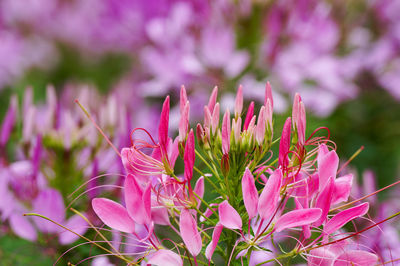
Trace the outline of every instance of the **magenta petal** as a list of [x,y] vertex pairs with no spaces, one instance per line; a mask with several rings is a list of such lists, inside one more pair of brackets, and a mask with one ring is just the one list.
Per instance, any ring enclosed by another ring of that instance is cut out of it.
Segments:
[[308,265],[311,266],[329,266],[333,265],[334,259],[337,255],[335,254],[327,248],[321,247],[322,248],[315,249],[311,251],[307,259]]
[[257,215],[258,196],[258,192],[256,187],[254,178],[252,174],[248,168],[246,168],[242,180],[242,191],[244,204],[247,211],[250,219]]
[[287,158],[290,146],[291,140],[291,119],[289,116],[285,122],[282,132],[279,149],[279,156],[278,160],[279,162],[279,166],[286,166],[288,163],[288,158]]
[[108,226],[116,230],[128,233],[133,233],[135,228],[135,224],[129,215],[126,209],[121,205],[111,200],[104,198],[96,198],[92,200],[92,206],[94,211],[100,219],[104,223]]
[[306,225],[316,221],[320,217],[322,212],[321,209],[317,208],[310,208],[308,209],[302,209],[289,212],[280,217],[277,221],[275,225],[275,229],[278,233],[279,232],[285,229],[290,228]]
[[354,207],[350,208],[340,212],[333,217],[328,221],[324,227],[324,233],[329,235],[339,229],[348,222],[358,217],[365,215],[368,211],[369,207],[369,203],[364,203]]
[[13,231],[16,235],[20,237],[31,241],[35,241],[37,238],[37,234],[35,229],[31,223],[29,222],[28,217],[25,217],[21,214],[17,213],[13,213],[10,217],[9,220],[10,226]]
[[190,253],[194,256],[196,256],[200,253],[202,246],[202,240],[199,232],[197,228],[197,223],[196,221],[190,213],[190,212],[185,209],[184,208],[181,212],[180,219],[180,231],[182,239]]
[[319,185],[319,190],[321,191],[325,186],[328,182],[328,179],[331,177],[335,180],[339,162],[339,158],[335,151],[333,150],[321,156],[319,154],[318,157],[318,163]]
[[332,196],[334,189],[334,183],[333,178],[329,178],[328,184],[326,185],[324,189],[318,196],[316,200],[316,204],[315,207],[319,208],[322,210],[322,214],[320,218],[314,225],[315,226],[319,226],[326,220],[331,204]]
[[218,222],[216,226],[214,229],[211,242],[210,242],[205,251],[205,257],[210,261],[218,243],[223,227],[223,225],[219,223]]
[[374,254],[366,251],[356,250],[352,251],[348,251],[342,254],[338,257],[336,259],[334,263],[334,266],[338,266],[357,265],[376,265],[378,261],[378,257]]
[[282,181],[282,173],[281,169],[277,169],[272,173],[267,182],[260,196],[258,203],[258,212],[263,220],[269,220],[275,211],[277,204],[279,200],[280,192],[280,188]]
[[147,265],[167,266],[178,266],[183,265],[183,261],[179,255],[169,250],[164,249],[160,249],[153,254],[149,260],[148,259]]
[[192,129],[191,129],[188,135],[187,141],[185,146],[184,159],[184,172],[185,180],[189,182],[192,178],[193,176],[193,171],[195,159],[195,151],[194,134]]
[[242,227],[242,221],[240,216],[236,210],[229,204],[227,200],[226,200],[221,203],[220,203],[218,208],[220,220],[220,223],[225,227],[231,229],[241,229]]

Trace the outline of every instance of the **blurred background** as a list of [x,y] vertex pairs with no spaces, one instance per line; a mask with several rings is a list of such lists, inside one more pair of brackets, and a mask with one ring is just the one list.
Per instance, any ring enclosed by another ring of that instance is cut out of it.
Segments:
[[[287,0],[279,1],[247,0],[145,0],[0,0],[0,156],[0,192],[3,198],[0,204],[0,262],[6,265],[51,265],[75,239],[61,236],[57,228],[43,227],[35,219],[21,220],[20,214],[30,211],[53,214],[55,221],[68,222],[76,218],[63,211],[71,200],[70,194],[90,177],[108,173],[109,179],[89,182],[88,187],[105,186],[102,192],[117,193],[106,186],[111,180],[116,187],[124,170],[116,155],[73,101],[78,98],[118,148],[130,145],[130,130],[141,126],[154,133],[162,101],[167,94],[171,95],[173,104],[178,102],[180,85],[184,85],[189,92],[192,122],[202,120],[202,110],[213,87],[218,85],[223,109],[232,107],[237,86],[243,84],[245,100],[263,103],[265,82],[270,80],[274,96],[275,127],[279,133],[286,117],[290,115],[293,96],[299,91],[307,108],[307,135],[322,126],[328,127],[343,164],[363,145],[364,149],[351,163],[352,170],[360,179],[370,169],[379,188],[398,180],[400,169],[400,0],[322,0]],[[80,247],[66,255],[85,258],[94,252],[88,247]],[[179,106],[173,105],[171,116],[172,130],[177,129]],[[94,189],[77,200],[83,204],[101,192]],[[44,261],[37,261],[37,251],[42,252]],[[44,204],[49,200],[57,203],[51,206]]]

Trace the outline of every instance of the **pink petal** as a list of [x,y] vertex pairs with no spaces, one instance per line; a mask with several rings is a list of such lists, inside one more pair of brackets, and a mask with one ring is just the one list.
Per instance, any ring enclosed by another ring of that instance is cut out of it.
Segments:
[[[129,215],[136,223],[141,224],[145,224],[149,223],[150,219],[150,207],[151,203],[150,200],[150,196],[149,185],[146,190],[147,194],[143,191],[133,175],[128,175],[125,179],[124,188],[125,202],[127,211]],[[144,197],[146,197],[146,207],[145,204]]]
[[166,148],[168,139],[168,130],[169,118],[170,104],[170,100],[169,96],[167,96],[163,104],[158,130],[159,143],[163,152],[166,152]]
[[279,149],[279,159],[278,157],[279,162],[279,166],[281,166],[285,167],[288,163],[288,153],[290,148],[291,138],[291,119],[289,116],[285,122],[282,132]]
[[230,136],[231,132],[230,125],[230,114],[228,109],[227,109],[224,115],[222,125],[222,137],[221,135],[222,141],[222,151],[224,155],[228,154],[229,153],[230,145]]
[[116,230],[128,233],[133,233],[135,228],[135,224],[129,215],[126,209],[121,205],[115,202],[105,198],[96,198],[92,200],[92,206],[94,211],[103,223],[112,228]]
[[190,253],[194,256],[196,256],[200,253],[202,246],[202,240],[197,228],[197,223],[196,221],[190,213],[190,212],[185,209],[184,208],[181,212],[180,219],[180,231],[182,239]]
[[189,133],[185,147],[184,158],[184,172],[185,180],[189,182],[190,182],[193,176],[193,171],[195,159],[195,151],[194,134],[192,128]]
[[279,232],[285,229],[290,228],[306,225],[311,223],[314,222],[320,218],[322,212],[321,209],[317,208],[310,208],[308,209],[302,209],[289,212],[280,217],[277,221],[275,225],[275,229],[278,233]]
[[329,178],[328,183],[325,187],[324,190],[317,196],[315,207],[319,208],[322,210],[322,214],[320,218],[314,225],[315,226],[319,226],[326,220],[331,204],[332,196],[334,189],[334,181],[333,177]]
[[242,221],[240,216],[236,210],[229,204],[227,200],[226,200],[221,203],[220,203],[218,208],[220,220],[220,223],[225,227],[231,229],[241,229],[242,227]]
[[216,226],[214,229],[211,242],[210,242],[205,251],[205,257],[210,261],[218,243],[223,227],[223,225],[219,223],[218,222]]
[[195,185],[194,192],[195,192],[197,196],[196,197],[196,202],[197,200],[198,204],[197,208],[199,208],[201,204],[201,200],[197,198],[198,195],[198,197],[203,198],[204,194],[204,178],[202,175],[197,181]]
[[[77,233],[82,235],[86,232],[88,228],[88,224],[87,223],[83,218],[76,214],[68,219],[64,225],[64,226],[73,231]],[[59,234],[59,240],[60,244],[65,245],[71,244],[72,243],[76,241],[79,237],[76,235],[68,231],[62,229],[60,229],[64,231]]]
[[359,250],[355,250],[353,251],[348,251],[342,254],[338,257],[336,259],[334,263],[334,266],[339,266],[356,265],[354,266],[361,265],[359,266],[368,265],[376,265],[378,262],[378,256],[372,253],[364,251]]
[[317,249],[312,250],[307,258],[308,265],[311,266],[329,266],[333,265],[334,259],[337,255],[335,254],[327,248],[322,247]]
[[[168,225],[170,224],[168,212],[167,208],[162,207],[155,204],[154,206],[155,207],[151,209],[151,219],[155,224],[164,225]],[[154,201],[153,202],[154,204]]]
[[281,169],[276,169],[271,175],[268,180],[260,196],[258,203],[258,212],[263,220],[269,220],[272,216],[276,209],[280,194],[280,188],[282,180],[283,175]]
[[[21,214],[17,213],[13,213],[9,218],[10,227],[16,235],[22,238],[26,239],[30,241],[35,241],[37,238],[37,234],[35,229],[31,223],[29,221],[28,217],[25,217]],[[43,222],[45,220],[41,218],[40,218]]]
[[156,251],[147,262],[148,265],[167,266],[178,266],[183,265],[183,261],[179,255],[169,250],[163,249],[159,249],[161,250]]
[[358,217],[365,215],[368,211],[369,207],[369,203],[364,203],[354,207],[350,208],[340,212],[333,217],[328,221],[324,227],[324,233],[329,235],[339,229],[348,222]]
[[339,162],[339,158],[335,151],[333,150],[325,154],[326,155],[320,156],[318,154],[318,162],[319,184],[319,190],[321,191],[325,186],[328,182],[328,180],[331,176],[334,180],[336,178],[336,174],[338,167]]
[[[34,201],[33,204],[34,212],[45,216],[59,223],[63,223],[65,218],[65,207],[64,202],[62,196],[58,190],[52,189],[46,189],[41,191]],[[54,233],[59,231],[60,227],[52,222],[41,219],[34,218],[35,223],[39,230],[45,233]]]
[[242,180],[242,192],[244,204],[250,219],[257,215],[258,196],[258,192],[256,187],[254,178],[252,174],[248,168],[246,168]]
[[347,201],[351,191],[352,186],[353,174],[349,174],[342,177],[340,177],[335,180],[333,197],[332,200],[332,205],[345,201]]

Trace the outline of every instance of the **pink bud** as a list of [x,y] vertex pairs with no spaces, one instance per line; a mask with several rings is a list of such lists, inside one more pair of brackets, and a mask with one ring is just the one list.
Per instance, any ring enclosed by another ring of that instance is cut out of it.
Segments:
[[208,103],[208,107],[211,113],[215,110],[214,109],[215,106],[218,93],[218,88],[216,85],[213,90]]
[[298,138],[298,142],[302,145],[304,145],[305,141],[306,118],[306,117],[304,105],[299,94],[297,92],[294,99],[292,114],[293,127],[297,132]]
[[167,96],[163,104],[158,130],[158,134],[160,146],[165,155],[166,153],[166,148],[168,141],[168,130],[169,118],[170,104],[170,100],[169,96]]
[[233,119],[232,124],[232,129],[234,136],[235,144],[238,144],[240,141],[241,127],[242,121],[240,116],[237,120]]
[[230,134],[231,130],[230,125],[230,113],[228,108],[225,113],[223,118],[222,129],[222,151],[224,155],[228,154],[229,153],[230,145]]
[[185,148],[184,159],[184,166],[185,170],[184,172],[185,180],[189,182],[192,179],[193,175],[193,171],[195,159],[195,151],[194,134],[192,129],[191,129],[188,135],[188,137]]
[[237,92],[235,103],[235,117],[239,117],[241,114],[243,106],[243,98],[242,85],[240,85]]
[[243,128],[243,130],[247,130],[251,120],[254,114],[254,102],[252,101],[249,106],[245,120]]
[[273,104],[272,89],[269,82],[267,82],[266,85],[265,92],[265,96],[264,105],[266,105],[268,100],[270,101],[271,105],[271,109],[273,109]]
[[216,104],[212,113],[211,126],[211,131],[214,136],[216,131],[216,130],[218,127],[219,123],[220,107],[219,103],[216,103]]
[[212,116],[210,110],[207,106],[204,106],[204,127],[206,128],[210,128],[211,126]]
[[256,130],[256,134],[255,135],[257,143],[260,145],[264,142],[265,130],[266,129],[265,122],[265,108],[266,107],[262,106],[259,113]]
[[265,103],[265,117],[266,125],[270,126],[269,127],[270,132],[271,130],[271,136],[273,132],[273,124],[272,120],[273,112],[271,102],[268,98],[266,105]]
[[279,151],[279,166],[287,167],[288,163],[288,153],[290,148],[291,138],[291,119],[289,116],[286,121],[283,128],[280,142]]
[[188,100],[183,110],[181,110],[181,115],[179,125],[179,140],[180,142],[184,142],[185,141],[189,125],[189,119],[190,105]]
[[188,102],[186,90],[184,85],[181,86],[180,95],[180,113],[182,114],[183,111],[185,107],[187,102]]

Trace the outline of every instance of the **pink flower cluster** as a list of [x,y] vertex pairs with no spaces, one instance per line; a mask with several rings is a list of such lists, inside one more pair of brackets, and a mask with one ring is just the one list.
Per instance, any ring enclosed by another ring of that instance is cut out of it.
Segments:
[[[345,225],[368,212],[369,203],[353,204],[357,201],[345,204],[352,189],[353,175],[340,176],[339,159],[328,137],[321,136],[320,130],[316,130],[307,138],[305,130],[306,120],[305,108],[300,96],[295,96],[292,116],[285,121],[280,139],[273,140],[273,102],[270,85],[267,83],[264,103],[256,117],[254,102],[243,112],[243,88],[239,87],[235,101],[234,116],[230,115],[231,110],[226,110],[220,125],[220,105],[217,101],[218,88],[215,88],[208,103],[204,108],[204,124],[197,124],[195,131],[191,129],[189,122],[190,105],[185,88],[181,87],[179,135],[174,139],[169,136],[169,122],[170,100],[168,96],[164,102],[158,129],[158,142],[149,134],[148,140],[133,139],[131,147],[121,149],[121,158],[127,173],[124,183],[124,205],[106,198],[95,198],[92,202],[93,209],[102,222],[113,229],[125,233],[127,238],[135,238],[142,248],[124,260],[157,265],[183,265],[185,260],[197,265],[200,261],[230,264],[235,259],[245,264],[256,265],[271,262],[283,263],[300,256],[310,265],[357,265],[376,264],[381,259],[370,250],[352,244],[349,239],[354,233]],[[274,159],[272,149],[279,140],[279,155]],[[183,164],[183,175],[177,174],[177,168]]]

